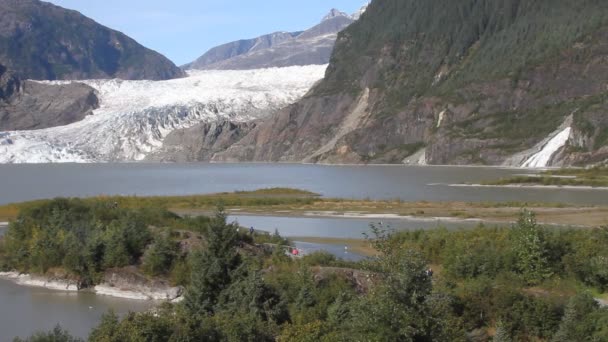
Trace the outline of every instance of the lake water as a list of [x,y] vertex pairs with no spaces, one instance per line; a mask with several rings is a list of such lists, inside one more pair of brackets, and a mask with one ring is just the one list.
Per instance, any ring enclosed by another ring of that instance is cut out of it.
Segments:
[[[115,314],[124,315],[131,311],[144,311],[152,308],[156,304],[152,302],[128,300],[96,295],[89,293],[79,293],[47,290],[42,288],[20,286],[11,281],[0,279],[0,341],[11,341],[15,336],[26,337],[39,330],[51,330],[57,323],[75,335],[81,337],[87,337],[91,329],[99,323],[101,316],[109,310],[114,310]],[[4,234],[6,227],[0,225],[0,236]]]
[[123,195],[178,195],[212,193],[224,191],[249,190],[271,187],[289,187],[305,189],[330,197],[385,199],[399,198],[406,201],[539,201],[584,204],[606,204],[607,191],[595,190],[451,187],[444,184],[469,182],[474,183],[522,173],[521,169],[511,169],[472,167],[360,166],[333,166],[286,164],[155,164],[132,163],[128,164],[54,164],[32,165],[0,165],[0,204],[28,200],[62,196]]
[[[385,199],[399,198],[406,201],[538,201],[583,204],[606,204],[606,191],[594,190],[449,187],[444,184],[477,182],[523,173],[518,169],[437,167],[373,166],[330,166],[274,164],[57,164],[53,165],[0,165],[0,204],[36,199],[64,196],[123,195],[178,195],[197,194],[276,187],[289,187],[305,189],[330,197]],[[27,336],[40,329],[48,330],[58,323],[78,336],[86,337],[92,327],[97,325],[102,314],[111,308],[121,315],[130,311],[144,311],[155,303],[111,298],[82,293],[69,293],[19,286],[9,281],[0,280],[0,341],[10,340],[15,336]],[[358,238],[368,230],[370,219],[287,218],[238,216],[239,224],[273,232],[276,227],[284,236]],[[449,227],[471,226],[477,223],[458,223],[429,221],[381,220],[396,230],[435,228],[439,225]],[[308,250],[323,249],[350,260],[358,260],[360,256],[344,253],[343,246],[310,244],[297,241],[297,246]]]
[[87,337],[91,329],[98,324],[102,315],[111,309],[121,316],[131,311],[144,311],[153,307],[153,302],[127,300],[101,296],[88,293],[76,293],[56,291],[17,285],[11,281],[0,279],[0,341],[11,341],[15,336],[26,337],[39,330],[50,331],[57,323],[78,337]]
[[444,227],[449,229],[470,228],[477,226],[480,223],[476,221],[458,222],[447,220],[401,219],[381,219],[345,218],[285,217],[250,216],[244,215],[234,215],[229,217],[229,220],[238,222],[242,227],[253,227],[256,229],[272,233],[277,229],[280,235],[286,237],[310,237],[356,239],[364,239],[364,233],[370,233],[370,223],[377,224],[381,222],[384,229],[396,231],[410,231],[424,229],[432,229],[440,227]]

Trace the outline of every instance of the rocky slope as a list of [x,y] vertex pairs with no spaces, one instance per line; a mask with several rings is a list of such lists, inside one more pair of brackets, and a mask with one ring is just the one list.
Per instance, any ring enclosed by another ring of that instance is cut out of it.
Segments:
[[164,140],[161,148],[144,158],[149,161],[170,162],[180,162],[209,161],[218,153],[224,151],[231,146],[239,141],[256,126],[256,122],[236,122],[228,120],[222,120],[214,122],[203,122],[192,127],[176,130],[168,134]]
[[401,163],[514,165],[536,167],[555,165],[585,165],[605,162],[608,158],[608,93],[605,82],[608,73],[608,3],[586,0],[574,2],[566,0],[465,0],[461,1],[439,0],[374,0],[362,18],[340,33],[325,78],[303,99],[260,124],[243,139],[214,158],[221,161],[295,161],[341,163]]
[[23,81],[0,65],[0,131],[23,130],[39,129],[70,124],[82,120],[100,105],[94,89],[84,84],[77,83],[62,85],[50,85],[29,81]]
[[[332,9],[319,24],[303,32],[278,32],[252,39],[233,42],[211,49],[195,61],[185,66],[184,69],[231,70],[236,70],[305,65],[320,65],[328,63],[338,33],[355,21],[354,17],[345,13]],[[354,14],[358,19],[363,10]]]
[[75,11],[69,10],[39,0],[0,0],[0,63],[4,65],[24,79],[34,79],[39,80],[109,78],[163,80],[184,76],[183,72],[170,61],[160,54],[145,48],[126,35],[103,26]]
[[276,45],[291,39],[292,39],[302,33],[300,32],[277,32],[251,39],[244,39],[224,44],[213,48],[193,62],[182,66],[183,69],[211,69],[214,64],[222,62],[241,55],[270,48]]
[[208,160],[216,150],[220,150],[236,141],[254,126],[254,122],[271,115],[280,109],[298,100],[323,76],[326,66],[308,66],[240,71],[195,71],[190,73],[189,77],[165,81],[139,81],[105,80],[34,82],[36,86],[49,87],[66,87],[85,85],[93,89],[99,100],[99,107],[82,120],[63,126],[26,131],[9,131],[0,134],[0,163],[82,162],[134,161],[147,159],[191,161]]

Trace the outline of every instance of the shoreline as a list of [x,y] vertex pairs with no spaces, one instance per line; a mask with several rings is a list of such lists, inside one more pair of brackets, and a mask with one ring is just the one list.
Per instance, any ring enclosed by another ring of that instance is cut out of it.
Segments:
[[228,209],[229,216],[237,217],[242,216],[267,217],[282,218],[310,218],[345,219],[363,220],[376,219],[395,220],[417,222],[436,222],[447,221],[455,223],[503,223],[506,221],[492,220],[487,220],[479,218],[463,218],[443,216],[436,216],[428,217],[408,215],[403,215],[392,213],[374,213],[352,212],[347,212],[343,213],[334,211],[309,211],[301,212],[284,210],[280,211],[259,213]]
[[[79,289],[77,283],[66,280],[51,279],[47,277],[39,276],[35,276],[28,274],[22,274],[13,270],[12,272],[0,272],[0,279],[10,281],[20,286],[36,288],[42,288],[54,291],[58,291],[74,293],[91,293],[97,295],[123,299],[143,301],[160,301],[179,302],[183,296],[181,291],[175,290],[178,288],[171,288],[164,291],[156,291],[152,290],[146,291],[142,290],[138,291],[123,289],[106,283],[102,283],[91,288]],[[175,289],[172,294],[169,293]]]
[[587,190],[608,191],[608,187],[579,186],[573,185],[551,185],[529,184],[530,185],[522,184],[517,184],[495,185],[473,184],[444,184],[435,183],[427,185],[431,186],[437,186],[460,187],[467,187],[490,188],[504,188],[527,189],[549,189],[553,190],[557,189],[576,190]]
[[446,221],[454,223],[480,223],[484,222],[489,223],[501,223],[501,221],[484,220],[479,218],[462,218],[442,216],[421,217],[410,215],[402,215],[390,213],[379,213],[371,214],[356,212],[347,212],[343,213],[333,212],[305,212],[303,217],[308,218],[313,218],[317,217],[322,218],[349,219],[361,219],[359,220],[377,219],[396,220],[418,222],[439,222]]

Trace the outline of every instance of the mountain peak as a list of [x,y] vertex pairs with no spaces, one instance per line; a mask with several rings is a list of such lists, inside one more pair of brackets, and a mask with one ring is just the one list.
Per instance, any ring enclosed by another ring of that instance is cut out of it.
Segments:
[[345,17],[350,18],[350,14],[349,16],[348,14],[338,10],[339,9],[332,8],[330,11],[322,20],[323,21],[329,20],[338,17]]
[[361,15],[365,13],[368,7],[371,2],[368,2],[357,11],[358,12],[352,13],[354,14],[350,17],[354,20],[358,20],[361,16]]

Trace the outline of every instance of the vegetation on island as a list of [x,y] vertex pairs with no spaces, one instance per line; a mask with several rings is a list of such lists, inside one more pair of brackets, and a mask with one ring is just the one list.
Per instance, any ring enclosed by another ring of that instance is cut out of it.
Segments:
[[[2,260],[31,269],[61,265],[76,271],[83,270],[73,265],[84,265],[90,270],[132,262],[152,273],[172,272],[181,259],[186,296],[181,303],[165,303],[153,312],[127,314],[124,318],[109,312],[89,336],[88,341],[468,341],[571,341],[608,339],[608,311],[595,300],[608,290],[608,228],[552,230],[538,225],[533,213],[524,211],[512,229],[485,228],[451,231],[443,229],[395,233],[382,226],[371,226],[368,242],[375,251],[375,257],[357,263],[342,261],[324,252],[293,259],[279,249],[250,250],[260,243],[227,221],[226,213],[221,209],[211,218],[192,219],[175,217],[162,210],[117,208],[102,202],[89,206],[78,200],[55,200],[24,212],[12,223],[2,247]],[[170,233],[183,229],[200,232],[206,242],[183,257],[175,257]],[[25,341],[78,341],[59,327],[52,331],[36,334]],[[76,259],[57,243],[61,237],[66,241],[84,236],[85,247]],[[40,254],[53,251],[62,251],[45,256],[54,264],[41,263]],[[284,243],[277,235],[260,238]],[[75,263],[62,260],[83,260]],[[55,247],[47,250],[45,243]]]
[[[145,197],[133,196],[103,196],[81,199],[84,203],[93,205],[100,202],[113,203],[124,209],[156,208],[160,210],[166,210],[181,216],[199,216],[212,214],[218,202],[223,203],[226,211],[232,214],[282,216],[342,216],[357,215],[362,218],[369,214],[379,215],[429,218],[478,219],[485,222],[501,222],[506,223],[515,222],[520,208],[533,208],[542,223],[591,227],[605,224],[605,218],[608,214],[608,206],[584,206],[550,202],[531,202],[521,201],[499,202],[437,202],[421,201],[409,202],[398,199],[376,200],[364,199],[327,198],[309,191],[289,188],[272,188],[252,191],[182,196],[149,196]],[[22,211],[48,203],[48,199],[0,206],[0,222],[15,220]]]
[[505,185],[531,185],[554,186],[576,186],[599,187],[608,187],[608,167],[595,167],[586,169],[564,169],[544,171],[537,175],[523,175],[504,178],[494,181],[488,181],[481,183],[484,185],[494,185],[498,186]]

